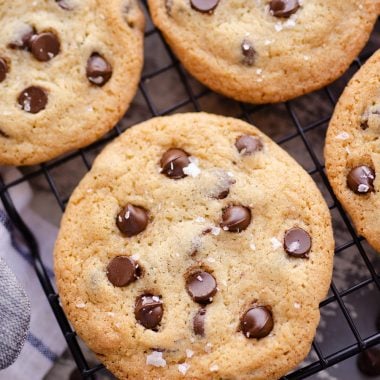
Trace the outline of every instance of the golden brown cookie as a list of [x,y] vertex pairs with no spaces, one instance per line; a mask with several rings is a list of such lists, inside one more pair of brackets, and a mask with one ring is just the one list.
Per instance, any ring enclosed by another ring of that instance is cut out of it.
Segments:
[[24,165],[38,163],[55,157],[63,153],[92,143],[113,127],[125,112],[137,88],[143,61],[143,35],[144,19],[136,0],[113,0],[109,1],[89,0],[41,0],[25,1],[19,0],[9,1],[1,0],[0,7],[2,31],[0,37],[0,88],[1,92],[0,113],[0,164]]
[[251,0],[148,0],[154,22],[163,33],[173,50],[190,73],[211,89],[238,100],[254,103],[263,103],[284,101],[320,88],[338,78],[347,68],[366,43],[380,10],[379,0]]
[[325,152],[326,166],[328,176],[332,187],[337,197],[350,215],[359,233],[364,236],[375,249],[380,252],[380,156],[380,51],[377,51],[352,79],[346,88],[337,105],[327,133]]
[[63,219],[55,250],[55,271],[62,303],[68,317],[78,333],[109,369],[120,379],[277,379],[298,364],[308,353],[319,319],[319,304],[326,294],[331,279],[333,252],[333,239],[329,212],[323,199],[312,179],[292,158],[259,130],[240,120],[201,113],[157,118],[131,128],[107,147],[96,160],[92,169],[84,178],[72,196]]

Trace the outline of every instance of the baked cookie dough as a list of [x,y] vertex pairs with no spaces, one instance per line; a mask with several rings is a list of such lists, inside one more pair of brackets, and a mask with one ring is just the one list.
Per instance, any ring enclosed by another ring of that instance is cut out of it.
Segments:
[[126,379],[277,379],[298,364],[308,353],[319,319],[319,304],[326,294],[331,278],[333,254],[333,238],[329,212],[323,199],[309,175],[286,153],[259,130],[240,120],[199,113],[157,118],[131,128],[104,150],[73,194],[64,217],[55,250],[55,273],[63,307],[77,332],[117,378]]
[[250,0],[148,0],[153,20],[187,70],[201,82],[215,91],[241,101],[255,103],[269,103],[287,100],[320,88],[336,79],[344,72],[366,43],[380,11],[380,2],[376,0]]
[[0,113],[0,164],[23,165],[35,164],[55,157],[63,153],[92,143],[113,127],[125,112],[137,88],[143,61],[143,36],[144,18],[136,0],[111,0],[106,2],[97,0],[41,0],[25,1],[19,0],[9,1],[1,0],[0,5],[1,24],[0,45],[0,88],[1,92]]
[[374,248],[380,252],[380,127],[380,51],[377,51],[352,79],[346,88],[337,105],[328,129],[325,150],[326,169],[332,187],[337,197],[351,217],[359,234],[363,235]]

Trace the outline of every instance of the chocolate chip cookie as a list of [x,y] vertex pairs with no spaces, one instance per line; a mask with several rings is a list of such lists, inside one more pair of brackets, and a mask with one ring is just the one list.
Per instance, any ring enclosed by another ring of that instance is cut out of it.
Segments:
[[380,50],[374,54],[353,78],[346,88],[337,105],[328,129],[325,149],[326,169],[332,187],[337,197],[350,215],[359,234],[363,235],[374,248],[380,253],[380,141]]
[[205,85],[218,92],[241,101],[256,103],[277,102],[287,100],[322,87],[339,77],[347,68],[366,43],[380,10],[380,3],[376,0],[254,0],[148,0],[154,22],[163,33],[173,50],[189,72]]
[[25,165],[42,162],[79,147],[92,143],[113,127],[125,112],[136,90],[142,66],[144,19],[136,0],[113,0],[105,2],[94,0],[41,0],[27,1],[16,0],[0,2],[2,29],[0,37],[0,87],[1,91],[0,114],[0,164]]
[[319,303],[325,295],[331,279],[333,252],[333,239],[329,212],[314,182],[294,160],[265,135],[241,120],[199,113],[157,118],[131,128],[104,150],[73,194],[64,217],[55,250],[55,270],[62,303],[67,314],[79,334],[110,370],[120,379],[179,379],[185,377],[193,379],[277,379],[299,363],[308,353],[319,319]]

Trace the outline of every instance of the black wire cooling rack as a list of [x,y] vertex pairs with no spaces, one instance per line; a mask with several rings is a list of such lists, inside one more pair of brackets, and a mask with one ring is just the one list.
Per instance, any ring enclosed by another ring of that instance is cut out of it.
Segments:
[[[259,106],[243,104],[226,99],[206,89],[189,76],[164,42],[158,30],[154,28],[147,13],[146,1],[141,1],[148,20],[145,36],[146,48],[146,60],[144,72],[139,87],[137,98],[125,117],[109,134],[91,146],[66,155],[47,163],[23,170],[23,176],[6,184],[0,177],[0,197],[12,222],[21,234],[32,256],[36,274],[44,290],[76,364],[83,377],[94,379],[96,374],[104,368],[101,364],[90,367],[81,349],[75,332],[71,327],[59,303],[59,297],[49,278],[39,252],[38,244],[33,234],[16,210],[9,190],[25,181],[32,182],[42,177],[47,183],[48,188],[63,213],[71,191],[64,195],[55,177],[57,172],[66,172],[70,176],[66,167],[68,163],[79,160],[86,171],[91,168],[92,159],[103,146],[137,121],[141,121],[150,117],[188,111],[212,111],[218,107],[218,112],[239,117],[258,126],[267,133],[265,125],[271,121],[274,114],[280,115],[280,125],[269,133],[274,140],[293,155],[308,171],[320,187],[332,213],[341,219],[340,227],[343,231],[334,230],[341,235],[336,248],[336,257],[353,248],[362,262],[365,274],[352,283],[342,288],[333,281],[328,297],[320,304],[322,315],[324,309],[335,303],[341,316],[341,323],[346,325],[346,333],[352,335],[352,340],[337,349],[332,349],[326,354],[317,341],[313,342],[311,358],[283,379],[288,380],[307,378],[358,354],[365,349],[380,343],[380,333],[377,327],[371,335],[363,333],[361,318],[353,316],[347,305],[347,298],[370,286],[376,293],[375,297],[379,300],[380,285],[379,266],[374,264],[376,255],[369,247],[361,236],[357,236],[351,222],[334,195],[326,177],[321,150],[327,125],[337,98],[350,77],[375,50],[380,47],[379,38],[380,22],[377,23],[373,37],[361,56],[355,60],[346,74],[338,81],[322,90],[282,104]],[[157,60],[155,50],[150,48],[158,46],[163,56]],[[162,102],[163,94],[167,94],[171,104],[166,105]],[[330,348],[335,338],[333,334],[327,344]],[[377,317],[374,312],[370,317],[374,322]],[[324,107],[318,107],[323,103]]]

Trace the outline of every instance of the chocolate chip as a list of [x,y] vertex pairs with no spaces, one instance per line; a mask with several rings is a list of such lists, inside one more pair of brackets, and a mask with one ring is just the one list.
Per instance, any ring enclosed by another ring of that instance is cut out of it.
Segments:
[[16,39],[8,44],[8,47],[12,49],[29,49],[29,44],[32,37],[36,32],[34,28],[31,26],[27,25],[26,24],[25,29],[22,33],[19,38]]
[[128,285],[134,281],[138,278],[137,271],[138,266],[133,260],[126,256],[119,256],[112,259],[109,263],[107,267],[107,275],[108,279],[114,286],[119,287],[123,287]]
[[205,326],[204,328],[205,323],[206,313],[206,309],[204,308],[200,308],[196,314],[193,319],[193,329],[195,334],[203,337],[205,334]]
[[97,53],[93,53],[90,57],[87,62],[86,74],[89,81],[93,84],[99,86],[103,86],[108,82],[111,77],[113,72],[112,67],[106,59]]
[[18,102],[22,109],[23,110],[30,113],[35,114],[46,108],[48,100],[47,94],[42,88],[35,86],[31,86],[21,92],[18,98]]
[[272,314],[270,310],[266,307],[262,306],[254,306],[246,311],[242,317],[240,323],[240,327],[244,335],[248,338],[253,339],[251,338],[259,339],[264,337],[268,335],[272,331],[274,324]]
[[46,62],[50,60],[56,56],[60,51],[60,43],[58,37],[54,33],[48,32],[37,34],[32,36],[29,43],[31,51],[34,57],[38,60],[42,62]]
[[362,165],[364,166],[359,166],[352,169],[349,173],[347,177],[347,186],[354,192],[358,194],[366,194],[370,192],[374,192],[374,188],[375,172],[371,167],[366,166]]
[[192,274],[187,278],[186,283],[186,289],[188,293],[195,302],[202,304],[206,304],[212,302],[212,297],[216,294],[217,290],[217,284],[215,279],[210,273],[203,271],[199,271]]
[[129,237],[135,236],[145,230],[148,224],[149,219],[147,211],[143,208],[135,205],[128,204],[120,211],[116,219],[117,226],[122,233]]
[[240,154],[245,155],[250,155],[257,152],[262,150],[263,148],[263,144],[260,138],[253,136],[247,135],[243,135],[236,139],[235,145]]
[[224,229],[222,230],[227,230],[231,232],[240,232],[246,229],[249,225],[251,221],[251,212],[249,208],[242,206],[229,206],[223,210],[222,217],[222,221],[219,225]]
[[243,63],[250,66],[254,64],[256,52],[251,41],[246,38],[245,38],[242,43],[241,45],[241,49],[243,56]]
[[303,258],[307,258],[311,248],[311,238],[308,232],[299,227],[295,227],[286,231],[284,238],[284,248],[289,255],[294,257]]
[[157,328],[161,321],[163,316],[163,305],[161,300],[159,296],[155,296],[148,294],[139,297],[136,302],[135,307],[135,317],[138,322],[143,326],[148,329],[152,329],[153,330]]
[[271,13],[276,17],[283,17],[287,18],[297,11],[300,6],[300,5],[298,0],[271,0],[269,4]]
[[66,10],[70,10],[74,9],[68,4],[67,0],[56,0],[57,5],[61,7],[62,9]]
[[0,58],[0,82],[3,82],[5,80],[8,70],[8,66],[6,62],[3,58]]
[[212,13],[217,6],[218,6],[219,0],[190,0],[192,8],[202,13]]
[[168,177],[172,179],[180,179],[186,177],[186,175],[182,170],[190,164],[189,156],[184,150],[175,148],[174,149],[170,149],[164,153],[161,159],[160,164],[162,169],[162,173]]
[[357,364],[360,371],[366,375],[372,377],[380,375],[380,350],[376,348],[370,348],[362,352],[358,355]]
[[365,130],[369,128],[368,120],[365,120],[361,121],[361,122],[360,126],[362,130]]

